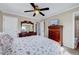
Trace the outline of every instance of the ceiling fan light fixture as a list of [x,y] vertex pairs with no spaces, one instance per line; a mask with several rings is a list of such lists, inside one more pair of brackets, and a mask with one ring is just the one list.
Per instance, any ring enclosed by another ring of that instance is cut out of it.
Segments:
[[38,10],[37,10],[34,11],[38,16],[39,12]]
[[33,10],[23,11],[26,12],[34,12],[33,16],[40,14],[43,16],[44,16],[46,15],[41,12],[42,11],[49,10],[49,8],[48,7],[44,8],[39,8],[39,6],[33,3],[30,3],[33,8]]

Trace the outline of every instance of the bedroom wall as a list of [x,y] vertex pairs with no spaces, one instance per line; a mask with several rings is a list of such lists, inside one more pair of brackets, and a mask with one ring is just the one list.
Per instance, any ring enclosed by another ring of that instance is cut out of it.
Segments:
[[73,13],[79,11],[79,7],[76,8],[68,11],[67,11],[57,15],[49,17],[50,18],[45,19],[45,30],[46,28],[45,32],[45,36],[48,37],[48,29],[49,23],[47,22],[51,19],[60,19],[60,25],[63,25],[63,45],[67,47],[74,48],[75,44],[74,46],[75,41],[74,36],[74,27],[73,22],[74,24],[73,17]]
[[[18,33],[21,27],[20,26],[20,20],[25,20],[34,22],[34,26],[36,24],[36,20],[35,22],[34,19],[31,19],[27,17],[24,17],[12,14],[6,13],[4,13],[0,11],[0,32],[3,32],[3,17],[4,15],[8,16],[17,17],[18,19]],[[34,27],[34,31],[36,31],[35,27]]]

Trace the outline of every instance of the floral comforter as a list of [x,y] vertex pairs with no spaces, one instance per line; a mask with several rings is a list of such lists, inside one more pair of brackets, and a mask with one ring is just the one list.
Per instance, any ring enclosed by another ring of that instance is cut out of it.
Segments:
[[11,38],[7,33],[6,35],[2,35],[2,37],[0,34],[0,48],[2,49],[2,53],[1,51],[2,55],[57,55],[61,54],[60,51],[60,45],[56,42],[47,38],[46,38],[39,36],[33,36],[18,38]]
[[58,43],[54,41],[47,38],[46,38],[39,36],[31,36],[31,37],[17,38],[14,40],[13,47],[12,46],[13,51],[12,54],[17,55],[56,55],[60,54],[60,47]]

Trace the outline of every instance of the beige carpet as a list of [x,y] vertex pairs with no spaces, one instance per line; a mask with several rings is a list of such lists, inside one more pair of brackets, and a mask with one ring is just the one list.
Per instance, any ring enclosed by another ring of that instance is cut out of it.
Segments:
[[73,49],[65,47],[61,47],[61,54],[64,55],[79,55],[79,48],[75,49]]

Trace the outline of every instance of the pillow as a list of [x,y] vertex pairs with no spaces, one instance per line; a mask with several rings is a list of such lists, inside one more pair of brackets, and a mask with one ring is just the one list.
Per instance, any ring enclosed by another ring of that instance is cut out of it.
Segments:
[[0,51],[0,55],[2,55],[2,46],[1,39],[2,39],[1,36],[4,34],[0,32]]
[[0,45],[2,52],[2,54],[8,54],[6,53],[10,54],[11,52],[11,47],[13,39],[10,35],[4,33],[0,33]]
[[[0,33],[0,43],[1,45],[3,44],[7,44],[8,43],[9,44],[9,43],[12,43],[13,38],[9,35],[8,34]],[[1,44],[1,43],[3,43]]]

